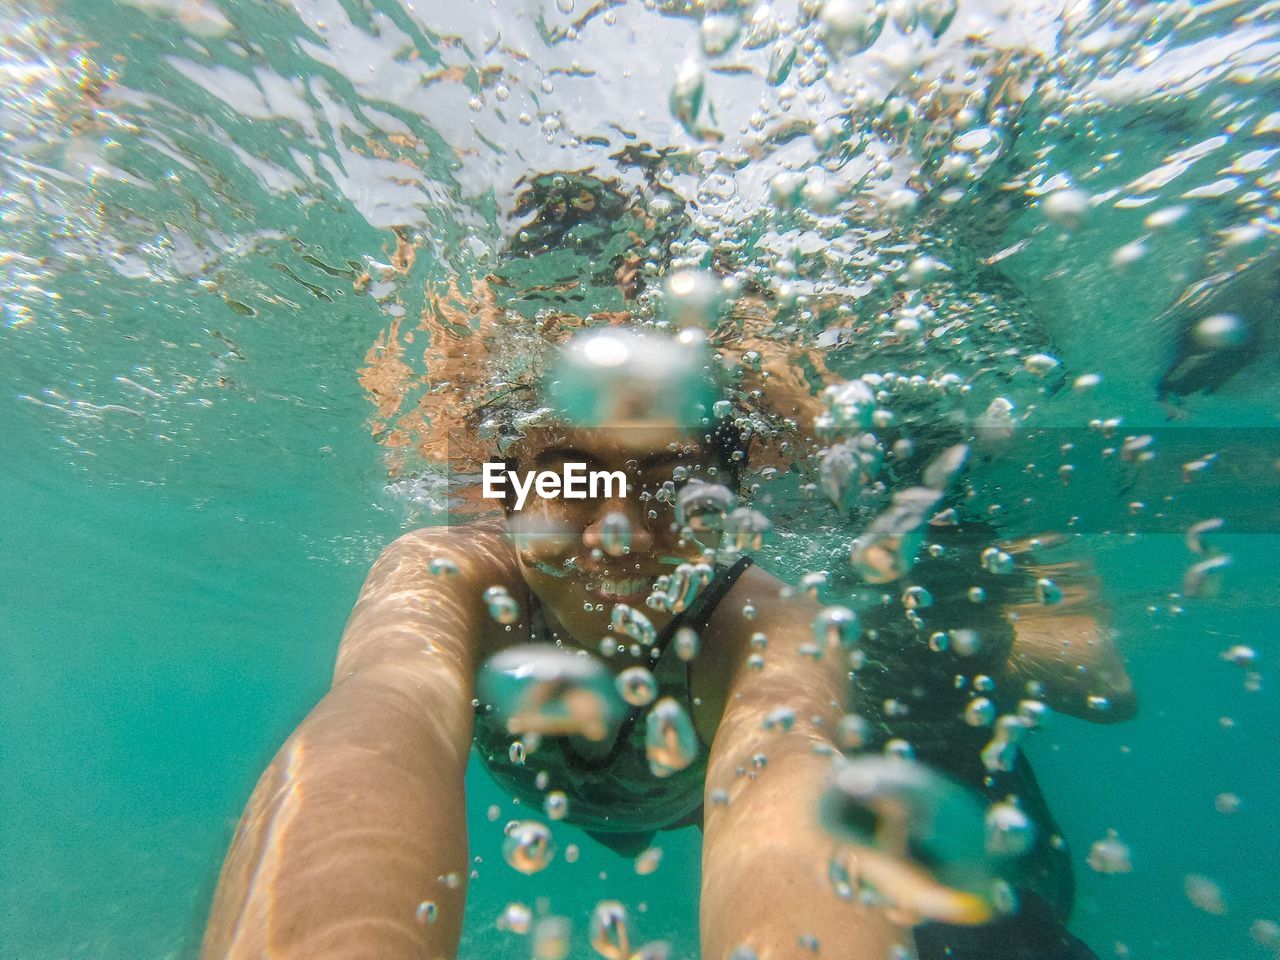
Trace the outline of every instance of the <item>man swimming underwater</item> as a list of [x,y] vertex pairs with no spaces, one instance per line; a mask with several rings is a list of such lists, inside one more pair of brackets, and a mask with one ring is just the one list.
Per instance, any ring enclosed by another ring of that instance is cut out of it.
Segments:
[[[1009,570],[980,615],[957,607],[990,540],[986,530],[930,528],[936,547],[917,572],[890,569],[875,581],[906,596],[919,577],[933,599],[912,618],[873,609],[861,627],[851,611],[822,604],[753,563],[747,553],[763,525],[751,510],[734,511],[744,470],[775,450],[803,460],[807,400],[770,356],[742,358],[763,344],[738,325],[671,337],[617,315],[558,319],[558,337],[540,319],[539,336],[566,342],[549,369],[466,409],[451,408],[457,447],[489,445],[510,470],[563,473],[568,463],[627,476],[627,493],[579,500],[541,496],[503,518],[415,530],[388,546],[369,573],[342,639],[331,688],[282,747],[253,792],[222,871],[202,954],[212,957],[453,957],[461,932],[468,867],[464,773],[472,746],[499,784],[534,810],[547,805],[617,851],[639,854],[658,830],[694,823],[702,827],[701,945],[705,958],[780,960],[814,948],[839,957],[943,956],[1050,960],[1091,956],[1062,926],[1071,895],[1065,848],[1013,739],[990,763],[978,751],[1032,702],[1083,715],[1089,698],[1109,698],[1114,720],[1130,712],[1128,680],[1104,633],[1082,621],[1068,638],[1028,615],[1023,631],[1000,616]],[[1007,851],[959,843],[989,802],[1012,794],[1032,825]],[[943,514],[955,456],[915,487],[927,505],[897,539],[911,540],[935,511]],[[946,629],[984,635],[981,649],[938,651],[929,673],[917,674],[916,648]],[[511,863],[528,872],[538,868],[543,834],[515,828]],[[770,393],[780,432],[767,439],[743,408]],[[879,698],[888,677],[919,694],[890,708]],[[897,733],[914,723],[917,761]],[[983,681],[963,693],[952,680],[960,672]],[[972,719],[974,699],[985,699],[992,715]],[[616,943],[605,956],[632,955]],[[865,691],[849,680],[865,672]]]

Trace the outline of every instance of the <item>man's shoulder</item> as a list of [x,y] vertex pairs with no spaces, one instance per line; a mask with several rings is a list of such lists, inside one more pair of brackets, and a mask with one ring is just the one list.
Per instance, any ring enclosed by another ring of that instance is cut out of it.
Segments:
[[516,568],[515,549],[509,538],[505,522],[500,520],[478,520],[457,524],[444,524],[421,527],[403,533],[384,550],[378,563],[411,560],[415,566],[424,566],[430,573],[446,576],[462,575],[467,580],[498,582],[509,578]]
[[458,523],[445,523],[419,527],[402,534],[396,541],[412,545],[424,544],[431,545],[447,544],[464,550],[468,545],[485,544],[498,541],[509,545],[508,530],[505,520],[485,518]]

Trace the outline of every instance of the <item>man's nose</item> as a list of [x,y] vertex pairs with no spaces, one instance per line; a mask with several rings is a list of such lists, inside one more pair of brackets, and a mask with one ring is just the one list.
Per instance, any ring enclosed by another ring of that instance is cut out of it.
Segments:
[[620,527],[623,532],[624,542],[629,543],[629,549],[624,555],[640,555],[650,552],[655,538],[641,515],[643,505],[631,504],[619,498],[604,503],[593,520],[583,531],[583,544],[590,549],[600,549],[608,553],[607,544],[610,538],[618,536]]

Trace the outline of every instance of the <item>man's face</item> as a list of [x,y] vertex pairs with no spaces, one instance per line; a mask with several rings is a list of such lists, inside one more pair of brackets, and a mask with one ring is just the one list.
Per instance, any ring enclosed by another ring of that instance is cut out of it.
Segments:
[[679,491],[689,479],[724,483],[726,471],[698,436],[677,428],[645,426],[642,433],[634,428],[540,428],[524,438],[512,451],[512,468],[521,474],[544,471],[563,476],[567,464],[585,464],[586,471],[621,472],[626,480],[625,497],[615,484],[612,496],[602,495],[580,499],[538,497],[531,489],[522,510],[509,512],[509,521],[524,576],[533,592],[583,647],[594,650],[606,635],[613,605],[623,603],[640,608],[659,626],[669,615],[644,607],[656,579],[682,563],[699,559],[705,547],[716,545],[682,537],[674,508]]

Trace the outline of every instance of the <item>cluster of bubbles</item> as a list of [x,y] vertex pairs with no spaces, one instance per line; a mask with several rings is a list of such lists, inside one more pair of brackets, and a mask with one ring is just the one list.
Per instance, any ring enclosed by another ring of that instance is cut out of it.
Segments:
[[729,553],[759,549],[771,525],[767,516],[760,511],[747,506],[737,506],[737,496],[722,484],[693,481],[683,487],[676,496],[676,522],[689,530],[694,539],[718,538],[722,550]]
[[505,626],[511,626],[520,620],[520,605],[505,587],[494,586],[486,589],[483,595],[483,599],[490,615],[496,622]]
[[[889,738],[864,717],[847,713],[833,732],[833,766],[820,820],[830,834],[865,851],[856,878],[837,860],[830,867],[837,895],[896,906],[915,916],[978,924],[1018,909],[1012,878],[1042,835],[1015,793],[988,805],[976,799],[973,790],[916,759],[910,740]],[[896,423],[885,407],[884,379],[864,377],[827,386],[810,427],[825,445],[813,455],[818,488],[838,513],[861,524],[845,552],[850,571],[859,583],[877,586],[903,583],[896,596],[906,620],[935,653],[980,661],[991,649],[983,630],[963,625],[927,626],[940,601],[930,588],[907,581],[932,529],[958,523],[953,490],[972,453],[969,443],[949,444],[917,462],[912,483],[892,485],[889,465],[917,457],[915,446],[906,436],[887,444],[876,435]],[[646,755],[652,775],[665,778],[693,763],[699,748],[691,717],[679,702],[663,695],[651,670],[642,664],[621,668],[606,690],[604,667],[583,668],[584,657],[524,648],[520,656],[557,665],[548,671],[520,670],[530,685],[487,694],[514,732],[599,735],[602,727],[562,721],[583,711],[567,706],[573,699],[594,705],[585,715],[618,718],[621,704],[644,713]],[[685,562],[656,580],[645,604],[662,615],[686,612],[715,575],[714,558],[759,547],[770,520],[722,483],[693,479],[662,494],[674,507],[674,527],[688,543],[714,544],[699,562]],[[1048,709],[1035,682],[1013,708],[990,674],[977,671],[954,679],[972,691],[956,721],[988,737],[978,757],[990,777],[1014,773],[1026,735],[1038,727]],[[813,659],[839,657],[853,676],[866,664],[863,622],[852,602],[821,605],[811,622],[811,639],[798,645],[797,654]],[[726,304],[724,286],[703,273],[686,269],[670,277],[665,291],[671,324],[682,329],[711,327]],[[656,655],[657,630],[649,615],[626,603],[615,603],[600,654],[611,657],[629,641],[634,654]],[[977,553],[970,575],[985,579],[965,593],[971,605],[982,605],[1001,581],[1026,581],[1015,548],[992,543]],[[606,900],[593,916],[591,944],[603,957],[632,956],[624,907]],[[525,826],[507,836],[508,862],[520,870],[547,861],[554,852],[546,827]],[[978,443],[1007,439],[1014,428],[1013,403],[1001,397],[990,402],[973,425]],[[634,532],[625,514],[615,513],[601,523],[602,552],[619,559],[630,555]],[[1087,863],[1101,873],[1130,870],[1127,848],[1113,835],[1094,844]],[[1220,522],[1197,523],[1186,535],[1189,548],[1210,558],[1209,572],[1230,561],[1212,547]],[[1046,609],[1064,604],[1064,588],[1049,576],[1028,579],[1035,603]],[[764,732],[785,736],[797,727],[796,711],[778,704],[761,721]],[[1059,361],[1047,354],[1026,354],[1023,369],[1040,378],[1051,376]],[[490,589],[484,599],[499,623],[514,621],[505,591]],[[770,637],[760,630],[751,637],[748,667],[763,670]],[[801,578],[804,591],[814,598],[831,586],[830,571],[812,571]],[[671,641],[682,660],[698,654],[698,635],[684,628]],[[572,814],[565,794],[551,791],[543,808],[552,821]],[[1248,669],[1256,657],[1251,649],[1237,644],[1222,658]],[[1150,444],[1129,442],[1122,456],[1143,463]],[[883,711],[890,718],[909,714],[907,704],[891,699]],[[766,767],[769,753],[760,750],[751,757],[751,777]],[[562,389],[591,392],[562,369]],[[651,399],[639,405],[632,386],[627,409],[654,409]],[[661,379],[654,373],[644,390],[661,395]],[[656,855],[635,864],[642,875],[656,864]],[[1107,698],[1094,695],[1088,706],[1104,712]],[[764,432],[759,423],[741,417],[738,426]],[[734,416],[733,404],[716,409],[717,417]],[[579,361],[580,374],[601,358]],[[928,556],[943,556],[943,546],[931,545]],[[741,611],[748,622],[756,615],[750,604]]]
[[[689,50],[662,91],[677,145],[644,151],[644,216],[663,223],[680,190],[693,202],[690,229],[674,242],[641,247],[635,269],[648,282],[636,315],[675,342],[612,333],[578,340],[565,355],[546,400],[577,424],[635,422],[637,411],[678,421],[699,407],[763,442],[784,436],[752,411],[754,385],[714,395],[706,377],[709,338],[757,290],[777,310],[770,331],[811,358],[828,356],[815,413],[804,415],[821,448],[792,458],[837,515],[834,551],[813,535],[824,573],[803,578],[813,595],[854,582],[886,589],[932,653],[977,663],[996,646],[988,633],[959,623],[925,628],[944,598],[907,584],[932,526],[947,524],[970,446],[1007,451],[1050,400],[1090,403],[1101,374],[1073,370],[1015,293],[980,290],[992,274],[1039,281],[1050,265],[1100,267],[1100,289],[1142,287],[1130,277],[1182,275],[1169,251],[1183,245],[1208,261],[1195,282],[1149,328],[1179,336],[1159,391],[1167,398],[1218,385],[1256,349],[1273,312],[1274,226],[1277,114],[1259,94],[1274,77],[1268,63],[1231,54],[1189,80],[1172,68],[1154,84],[1145,68],[1174,61],[1180,34],[1195,41],[1223,9],[1245,29],[1261,29],[1264,13],[1220,5],[1068,5],[1058,37],[1028,36],[954,0],[801,0],[796,4],[653,1],[654,25],[687,17]],[[465,158],[496,142],[494,118],[585,161],[595,133],[568,113],[573,84],[612,81],[570,42],[638,12],[558,0],[533,29],[515,17],[501,34],[457,24],[423,30],[412,4],[373,14],[367,32],[345,12],[297,8],[321,77],[277,75],[230,6],[202,0],[133,3],[168,34],[157,90],[134,90],[83,51],[49,43],[37,18],[5,37],[12,91],[0,111],[15,139],[3,168],[21,188],[5,193],[3,218],[22,234],[56,239],[5,253],[0,282],[14,334],[36,329],[58,300],[50,265],[105,262],[114,279],[185,282],[242,321],[281,298],[263,293],[255,308],[223,290],[234,282],[212,251],[279,250],[273,272],[314,307],[352,293],[395,318],[385,352],[405,365],[419,302],[407,294],[429,262],[458,263],[449,242],[486,262],[489,214],[470,216],[459,192],[489,197],[498,178],[467,164],[435,181],[425,168],[435,155]],[[629,709],[645,711],[646,754],[656,777],[686,768],[698,751],[691,719],[641,664],[614,673],[594,657],[543,645],[507,649],[483,667],[478,690],[516,737],[509,758],[525,764],[544,735],[606,740]],[[1032,838],[1025,811],[1009,800],[978,813],[955,800],[957,787],[908,758],[910,743],[896,741],[888,756],[835,774],[831,832],[907,809],[904,846],[881,852],[912,862],[914,844],[957,866],[944,880],[994,904],[994,865],[1020,855]],[[345,195],[364,222],[393,238],[394,251],[345,262],[211,220],[236,183],[262,180],[264,194],[316,210]],[[771,481],[756,472],[750,501],[719,482],[689,481],[671,496],[677,522],[692,543],[716,543],[717,558],[761,549],[770,531],[804,547],[770,505]],[[1045,708],[1032,694],[1020,702],[974,666],[960,722],[985,740],[980,762],[990,775],[1009,772]],[[652,653],[657,615],[687,611],[714,575],[708,558],[659,578],[642,608],[615,604],[600,654],[616,656],[620,640]],[[230,123],[204,151],[162,132],[191,124],[169,101],[174,82],[215,92],[226,116],[293,131],[282,143],[258,143]],[[1224,517],[1189,523],[1181,598],[1210,601],[1237,569],[1221,538]],[[835,659],[855,673],[866,659],[859,605],[843,595],[817,612],[802,657]],[[1178,129],[1175,147],[1147,170],[1098,114],[1133,101],[1158,111],[1138,126]],[[136,410],[34,389],[23,400],[73,426]],[[162,225],[126,213],[131,189],[154,191],[131,168],[192,200],[195,222],[175,206]],[[510,831],[504,851],[515,868],[536,873],[555,853],[547,828],[525,820]],[[508,929],[533,933],[537,958],[564,957],[569,933],[558,917],[533,921],[527,910],[510,914]],[[425,124],[420,95],[447,96],[455,76],[466,133]],[[625,910],[605,902],[592,944],[630,956]],[[877,748],[884,731],[850,713],[832,734],[841,751]],[[637,535],[624,512],[603,518],[601,552],[626,559]],[[1012,551],[991,544],[971,573],[1013,583],[1022,571]],[[526,612],[506,588],[490,587],[482,597],[492,621],[513,630]],[[1088,863],[1101,872],[1129,871],[1129,851],[1114,834],[1093,844]],[[1114,459],[1137,472],[1151,468],[1155,444],[1138,435],[1115,443]],[[1258,690],[1259,648],[1241,643],[1213,649]],[[953,810],[967,845],[936,852],[927,824]],[[1033,599],[1045,609],[1067,605],[1066,580],[1036,576]],[[743,376],[768,385],[769,359],[753,348],[733,359]],[[718,88],[749,81],[758,103],[738,117]],[[1202,450],[1182,466],[1187,484],[1212,476],[1218,454]],[[771,734],[805,726],[782,704],[762,720]],[[251,174],[227,178],[206,156],[232,152]],[[684,662],[699,656],[699,635],[683,629],[671,641]],[[1222,898],[1189,877],[1187,897],[1212,913]],[[551,790],[542,809],[552,821],[572,816],[571,800]],[[109,381],[136,398],[156,400],[158,391],[122,374]],[[763,631],[751,640],[750,667],[779,655]],[[441,556],[427,566],[434,578],[458,578],[458,563]],[[1080,453],[1057,466],[1061,483],[1080,483]],[[1100,436],[1122,429],[1116,411],[1097,411]],[[530,37],[575,59],[555,68]],[[66,318],[49,326],[56,339],[78,325]],[[43,143],[61,152],[17,163]],[[435,903],[423,901],[419,918],[434,923]],[[1280,940],[1264,926],[1253,934],[1260,943]],[[34,207],[55,211],[46,230]],[[1087,238],[1105,249],[1086,260]]]
[[712,580],[714,572],[713,567],[707,563],[679,563],[672,573],[659,576],[655,581],[651,592],[646,599],[646,604],[655,609],[675,614],[681,613],[688,609],[698,595]]
[[[602,900],[593,908],[588,926],[588,940],[592,949],[606,960],[667,960],[671,955],[671,945],[665,941],[652,941],[636,945],[631,919],[624,904],[615,900]],[[567,917],[543,916],[535,922],[533,911],[525,904],[514,902],[506,905],[496,923],[498,929],[521,937],[532,933],[532,955],[535,960],[565,960],[571,945],[571,927]]]

